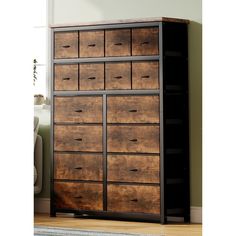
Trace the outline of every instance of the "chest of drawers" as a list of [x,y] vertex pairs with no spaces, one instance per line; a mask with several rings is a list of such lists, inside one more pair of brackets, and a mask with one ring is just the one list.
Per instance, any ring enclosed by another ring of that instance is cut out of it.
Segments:
[[73,213],[77,216],[91,216],[111,218],[157,221],[164,223],[169,220],[181,219],[185,222],[189,222],[189,156],[188,127],[188,57],[187,20],[164,18],[155,18],[147,20],[133,20],[110,22],[102,22],[94,24],[80,24],[72,26],[56,26],[52,28],[52,97],[51,119],[52,129],[51,136],[52,150],[51,173],[51,216],[55,216],[57,212]]

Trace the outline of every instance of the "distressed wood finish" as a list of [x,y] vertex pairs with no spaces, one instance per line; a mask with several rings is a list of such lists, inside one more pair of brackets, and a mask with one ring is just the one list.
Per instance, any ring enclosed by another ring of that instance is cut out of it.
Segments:
[[79,69],[80,67],[80,74],[79,78],[80,84],[80,90],[103,90],[104,88],[104,63],[93,63],[85,64],[87,63],[83,64],[80,64]]
[[131,54],[130,48],[131,40],[131,33],[130,29],[116,29],[114,30],[105,30],[105,56],[130,56]]
[[97,31],[80,31],[79,36],[80,34],[80,41],[79,45],[80,53],[80,57],[104,57],[104,32],[103,30],[99,30]]
[[54,122],[78,123],[102,123],[102,97],[100,96],[78,96],[76,97],[55,97],[54,100],[54,105],[55,109],[54,116]]
[[132,65],[132,89],[159,89],[159,62],[157,61],[155,62],[133,62]]
[[159,30],[156,26],[156,28],[136,28],[132,29],[132,55],[136,56],[140,55],[144,56],[145,55],[155,55],[159,54],[158,39]]
[[98,152],[102,152],[102,126],[96,126],[76,125],[54,125],[54,150],[57,151],[79,151]]
[[107,151],[110,152],[116,152],[151,153],[159,153],[159,126],[149,125],[151,126],[124,126],[122,125],[118,126],[108,125],[107,130]]
[[103,177],[103,169],[102,165],[103,163],[103,159],[102,154],[77,154],[59,153],[55,153],[54,156],[54,178],[57,179],[78,180],[87,180],[102,181]]
[[59,182],[55,182],[54,184],[55,206],[58,209],[65,209],[86,210],[103,210],[103,199],[102,201],[103,188],[102,184],[98,183],[81,183]]
[[55,32],[54,37],[55,35],[54,53],[54,57],[55,59],[70,58],[78,58],[78,33],[77,31],[75,32]]
[[154,95],[151,95],[147,96],[108,96],[107,103],[107,122],[110,123],[159,123],[159,96]]
[[78,90],[78,66],[77,64],[69,65],[58,65],[58,64],[54,66],[54,90]]
[[139,186],[131,185],[118,185],[108,184],[108,211],[121,212],[132,212],[160,214],[160,187],[158,186],[147,186],[143,185]]
[[151,183],[158,183],[160,182],[159,163],[159,156],[137,155],[108,155],[108,174],[107,181],[128,182]]
[[131,63],[129,62],[124,62],[120,63],[105,63],[106,76],[105,77],[106,88],[107,90],[116,89],[131,89]]

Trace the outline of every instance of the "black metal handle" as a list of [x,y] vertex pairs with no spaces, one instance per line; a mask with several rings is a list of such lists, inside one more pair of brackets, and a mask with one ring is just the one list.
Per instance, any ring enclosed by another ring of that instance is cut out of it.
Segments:
[[80,170],[83,168],[81,167],[76,167],[73,169]]
[[76,141],[82,141],[82,138],[76,138],[78,139],[73,139]]
[[136,109],[132,109],[130,110],[129,111],[129,112],[133,112],[133,113],[138,111]]
[[122,43],[115,43],[114,45],[118,46],[122,45]]
[[61,47],[66,48],[70,48],[70,45],[64,45]]
[[142,45],[146,45],[150,43],[147,41],[145,41],[140,44]]
[[113,78],[117,79],[121,79],[123,77],[121,76],[116,76]]
[[88,77],[89,80],[95,80],[97,78],[95,77]]
[[74,198],[78,199],[82,199],[84,197],[80,196],[75,196]]
[[95,47],[97,45],[95,44],[89,44],[88,47]]
[[81,110],[75,110],[75,112],[81,113],[83,111]]
[[67,81],[71,79],[68,77],[64,78],[61,79],[63,80],[67,80]]
[[141,76],[141,78],[150,78],[150,76],[148,75],[143,75],[145,76]]
[[136,172],[139,170],[135,168],[136,169],[131,169],[128,171]]
[[129,141],[133,142],[137,142],[139,140],[135,139],[130,139]]
[[130,201],[134,202],[138,202],[138,199],[131,199]]

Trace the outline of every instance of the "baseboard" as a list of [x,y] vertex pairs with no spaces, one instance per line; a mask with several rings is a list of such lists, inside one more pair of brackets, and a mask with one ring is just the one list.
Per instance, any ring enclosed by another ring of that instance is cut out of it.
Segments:
[[[34,201],[34,212],[37,213],[50,213],[50,198],[35,198]],[[190,213],[191,223],[202,223],[202,207],[193,207],[193,205],[190,209]]]

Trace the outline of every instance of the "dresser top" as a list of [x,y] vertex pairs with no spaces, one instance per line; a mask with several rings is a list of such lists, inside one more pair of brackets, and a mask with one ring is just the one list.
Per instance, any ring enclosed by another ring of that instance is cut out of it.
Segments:
[[48,26],[52,28],[67,27],[83,26],[98,25],[117,24],[130,23],[156,22],[172,22],[189,24],[189,20],[185,19],[176,18],[162,17],[153,17],[149,18],[140,18],[132,19],[114,20],[99,21],[91,22],[84,22],[68,24],[53,24]]

